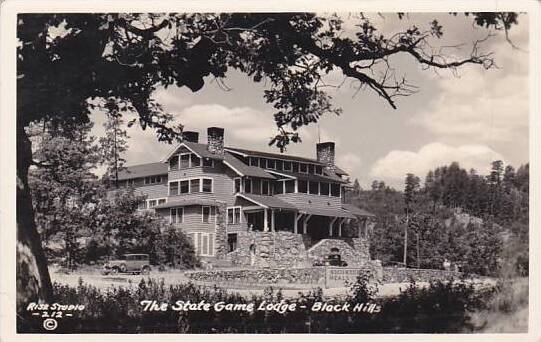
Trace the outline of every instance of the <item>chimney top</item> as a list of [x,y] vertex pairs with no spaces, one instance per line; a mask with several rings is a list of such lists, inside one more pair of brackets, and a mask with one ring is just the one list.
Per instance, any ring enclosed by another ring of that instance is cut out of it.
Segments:
[[195,131],[184,131],[182,134],[184,140],[189,142],[198,143],[199,141],[199,133]]
[[335,142],[324,142],[316,144],[316,150],[317,158],[318,162],[325,164],[328,169],[332,171],[336,170],[335,163]]
[[217,154],[224,154],[224,129],[219,127],[209,127],[207,130],[207,135],[208,143],[207,148],[209,152]]

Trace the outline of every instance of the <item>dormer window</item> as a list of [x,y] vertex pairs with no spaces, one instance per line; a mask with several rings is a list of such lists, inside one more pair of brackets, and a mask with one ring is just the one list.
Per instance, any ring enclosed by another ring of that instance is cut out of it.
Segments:
[[267,162],[267,168],[270,169],[275,169],[276,167],[276,161],[273,159],[268,159]]
[[190,155],[192,155],[188,153],[186,154],[181,154],[180,157],[180,169],[182,169],[189,168],[190,166]]
[[203,167],[214,167],[214,160],[209,158],[203,158]]
[[262,168],[267,168],[267,159],[264,158],[260,158],[259,161],[259,166]]
[[191,154],[191,167],[196,167],[200,166],[201,162],[201,158],[194,154]]
[[292,171],[292,163],[288,161],[284,161],[283,166],[283,170],[286,171]]
[[254,166],[259,167],[259,159],[255,157],[250,157],[249,160],[250,166]]
[[178,167],[179,157],[180,156],[176,155],[172,157],[169,162],[169,166],[170,170],[178,170]]
[[308,172],[308,168],[306,164],[302,163],[300,163],[299,166],[299,172],[302,173],[306,173]]
[[162,176],[151,176],[149,177],[145,177],[144,184],[146,185],[157,184],[161,183],[162,178],[160,177]]
[[276,170],[277,170],[281,171],[283,168],[283,161],[281,160],[276,160]]

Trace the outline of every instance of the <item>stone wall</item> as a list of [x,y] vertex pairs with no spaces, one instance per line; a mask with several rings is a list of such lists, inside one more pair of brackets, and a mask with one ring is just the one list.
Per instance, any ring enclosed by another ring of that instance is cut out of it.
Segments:
[[231,270],[218,270],[196,271],[186,272],[185,275],[190,279],[196,281],[217,283],[218,284],[237,284],[248,285],[252,284],[263,285],[297,284],[314,285],[324,285],[325,279],[325,267],[318,267],[316,268],[283,268],[253,269]]
[[237,232],[237,249],[227,254],[226,259],[231,261],[231,265],[251,265],[257,267],[267,268],[272,267],[294,267],[296,268],[310,266],[304,246],[301,235],[288,232]]
[[323,261],[325,257],[331,253],[331,249],[336,248],[339,250],[342,260],[346,262],[349,267],[363,267],[369,260],[368,242],[362,238],[351,238],[349,239],[323,239],[317,243],[308,250],[308,257],[311,261],[311,263],[318,261]]
[[216,206],[216,221],[215,244],[215,257],[218,259],[224,259],[228,251],[227,239],[226,224],[226,214],[227,216],[226,208],[226,204],[221,202]]
[[415,269],[407,268],[385,267],[383,270],[383,283],[397,283],[408,282],[412,279],[417,282],[427,282],[433,280],[447,280],[451,278],[456,278],[461,276],[461,273],[457,272],[441,270],[431,269]]

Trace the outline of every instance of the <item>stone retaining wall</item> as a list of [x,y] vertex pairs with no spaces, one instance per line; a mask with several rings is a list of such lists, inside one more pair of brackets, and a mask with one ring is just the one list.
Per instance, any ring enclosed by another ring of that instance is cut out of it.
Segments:
[[286,285],[289,284],[311,284],[323,286],[325,281],[325,270],[323,266],[318,268],[293,268],[253,269],[231,270],[218,270],[198,271],[186,272],[185,275],[194,281],[209,282],[220,284],[221,283],[234,283],[247,285],[252,284]]
[[408,282],[412,279],[417,282],[427,282],[433,280],[447,280],[451,278],[455,278],[460,277],[461,273],[457,272],[441,270],[431,269],[416,269],[406,268],[385,267],[383,270],[383,283],[397,283]]

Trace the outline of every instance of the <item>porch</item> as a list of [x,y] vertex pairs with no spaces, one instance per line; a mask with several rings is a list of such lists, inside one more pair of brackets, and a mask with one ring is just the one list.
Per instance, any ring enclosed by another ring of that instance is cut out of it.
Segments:
[[243,200],[242,211],[249,231],[275,232],[286,231],[307,236],[314,240],[343,237],[343,228],[344,224],[354,219],[354,215],[342,209],[302,208],[296,207],[289,203],[274,197],[242,194],[236,195]]

